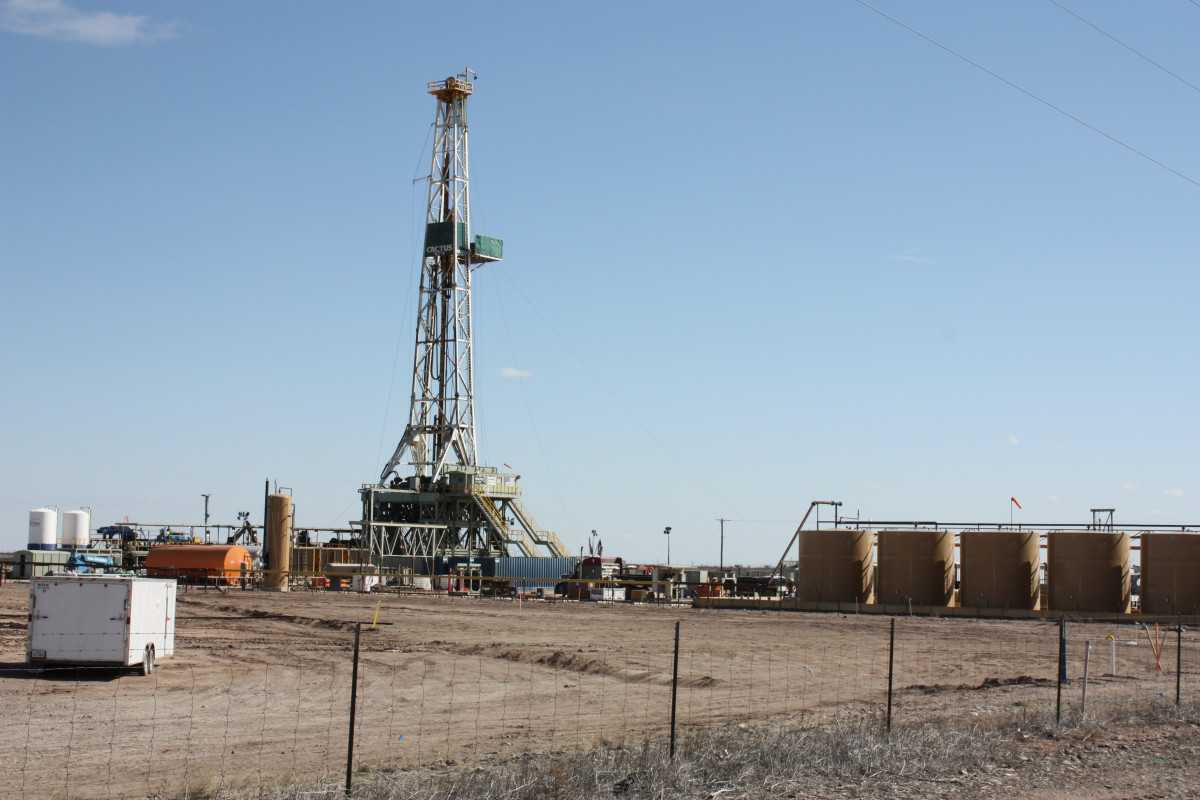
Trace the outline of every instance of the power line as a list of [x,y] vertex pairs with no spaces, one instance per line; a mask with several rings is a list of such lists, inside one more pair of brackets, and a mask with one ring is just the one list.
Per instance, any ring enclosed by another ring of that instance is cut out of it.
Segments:
[[[410,278],[416,277],[418,281],[409,280],[401,317],[401,324],[398,329],[391,376],[377,453],[372,469],[379,469],[384,439],[386,433],[399,357],[404,337],[406,314],[412,297],[412,286],[419,281],[419,274],[414,268],[410,273]],[[420,251],[419,226],[417,219],[417,193],[416,184],[423,179],[418,177],[424,155],[431,141],[434,127],[432,124],[427,131],[427,136],[416,165],[412,181],[410,215],[412,234],[410,238],[412,253],[410,264],[420,263],[422,259],[417,255]]]
[[1200,88],[1160,64],[1124,42],[1118,39],[1055,0],[1047,0],[1051,3],[1128,50],[1193,89],[1200,92]]
[[862,0],[854,1],[905,29],[1026,95],[1118,145],[1186,181],[1200,188],[1200,182],[1176,170],[1128,144],[1079,118],[963,55]]
[[[573,536],[578,535],[573,518],[560,490],[556,475],[543,443],[523,379],[519,377],[517,379],[535,441],[545,464],[551,485]],[[502,293],[496,292],[496,297],[509,347],[511,362],[514,366],[518,363],[517,356],[503,301]],[[494,266],[516,287],[515,281],[504,271],[502,263],[497,262]]]
[[542,322],[554,335],[566,350],[626,414],[669,456],[702,488],[722,505],[737,514],[738,509],[705,481],[703,477],[669,447],[621,398],[620,394],[609,386],[591,366],[570,344],[560,331],[551,324],[549,320],[525,293],[507,270],[498,264],[500,274],[506,278],[514,289]]

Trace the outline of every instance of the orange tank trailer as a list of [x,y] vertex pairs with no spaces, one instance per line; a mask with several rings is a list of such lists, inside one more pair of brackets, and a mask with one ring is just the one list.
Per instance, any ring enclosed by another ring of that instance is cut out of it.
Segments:
[[249,576],[253,568],[253,560],[248,550],[240,545],[200,544],[165,544],[152,546],[146,555],[145,566],[148,577],[173,578],[184,584],[211,584],[232,585]]

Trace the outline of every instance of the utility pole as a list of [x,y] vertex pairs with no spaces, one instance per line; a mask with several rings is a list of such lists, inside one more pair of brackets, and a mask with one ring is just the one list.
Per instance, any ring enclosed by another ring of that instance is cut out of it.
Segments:
[[667,537],[667,562],[666,566],[670,566],[671,561],[670,556],[670,533],[672,529],[669,525],[664,529],[664,533]]
[[205,542],[209,542],[209,530],[208,526],[209,520],[209,500],[211,496],[211,493],[203,493],[202,496],[204,499],[204,518],[205,538]]
[[727,521],[732,521],[725,518],[718,518],[720,525],[720,557],[719,568],[723,573],[723,560],[724,538],[724,523]]

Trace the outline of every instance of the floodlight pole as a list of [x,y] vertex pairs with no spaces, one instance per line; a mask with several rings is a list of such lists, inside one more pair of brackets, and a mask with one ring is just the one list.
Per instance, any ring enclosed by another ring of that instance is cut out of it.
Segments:
[[719,569],[723,574],[723,560],[724,538],[724,523],[727,521],[731,521],[724,518],[718,518],[720,525],[720,554]]
[[211,496],[211,493],[203,493],[202,496],[204,499],[204,517],[205,541],[209,542],[209,530],[208,526],[209,520],[209,500]]

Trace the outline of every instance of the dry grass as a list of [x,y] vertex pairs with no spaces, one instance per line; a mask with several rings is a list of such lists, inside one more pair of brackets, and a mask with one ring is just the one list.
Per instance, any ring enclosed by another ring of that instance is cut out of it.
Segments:
[[[1023,743],[1036,738],[1076,737],[1083,732],[1078,721],[1058,728],[1052,709],[1021,711],[971,719],[898,724],[888,733],[880,716],[865,714],[819,722],[728,726],[684,734],[672,759],[666,742],[652,741],[637,747],[526,754],[520,758],[467,765],[448,764],[437,770],[389,773],[364,771],[356,775],[352,800],[693,800],[729,800],[813,797],[852,798],[866,796],[927,797],[969,789],[970,777],[1018,764]],[[220,797],[232,800],[346,800],[341,778],[320,785],[284,788],[273,787],[232,794],[191,794],[189,798]],[[1089,720],[1088,729],[1100,725],[1132,725],[1200,719],[1200,709],[1193,705],[1180,710],[1160,706],[1122,714],[1120,719]]]
[[[817,790],[827,792],[874,783],[881,785],[947,779],[1003,758],[1011,747],[1011,736],[979,726],[955,730],[931,724],[895,727],[889,736],[878,717],[862,716],[820,724],[733,726],[687,733],[679,739],[674,760],[665,742],[648,742],[639,747],[524,755],[519,759],[462,767],[454,765],[436,772],[371,773],[356,775],[355,800],[584,800],[615,797],[624,800],[670,800],[680,798],[783,798]],[[239,797],[260,800],[340,800],[345,797],[341,786],[265,789]]]

